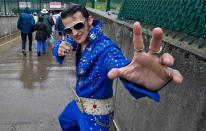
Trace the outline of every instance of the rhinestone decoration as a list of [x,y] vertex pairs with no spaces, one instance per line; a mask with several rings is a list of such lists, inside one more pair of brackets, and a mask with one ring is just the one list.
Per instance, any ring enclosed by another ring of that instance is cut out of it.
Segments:
[[83,74],[84,73],[84,69],[82,68],[79,69],[80,74]]
[[83,58],[82,62],[84,62],[82,63],[86,62],[86,58]]
[[92,34],[90,35],[91,39],[95,39],[96,37],[96,35],[94,34]]
[[90,48],[89,46],[88,51],[91,51],[91,47]]

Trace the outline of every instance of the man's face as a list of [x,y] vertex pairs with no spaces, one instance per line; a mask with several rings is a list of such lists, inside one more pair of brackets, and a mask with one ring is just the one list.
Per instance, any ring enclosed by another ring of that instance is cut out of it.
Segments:
[[[70,35],[77,43],[81,44],[86,42],[87,40],[88,35],[90,26],[91,26],[89,21],[91,20],[85,20],[87,19],[83,17],[80,11],[77,12],[70,17],[66,17],[65,19],[62,19],[63,25],[64,23],[65,29],[71,30],[69,31],[71,32],[67,35]],[[80,27],[81,26],[80,30],[78,27]],[[67,32],[66,30],[65,34]],[[77,25],[78,24],[80,25]]]

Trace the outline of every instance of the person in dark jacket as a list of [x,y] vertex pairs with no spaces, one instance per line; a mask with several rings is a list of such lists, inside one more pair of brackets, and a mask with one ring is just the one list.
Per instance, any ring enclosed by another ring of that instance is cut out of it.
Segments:
[[44,8],[41,12],[40,16],[44,17],[43,18],[44,25],[45,24],[46,24],[49,35],[49,38],[52,33],[52,25],[54,25],[54,22],[51,16],[48,15],[48,11],[45,9]]
[[46,41],[49,34],[47,28],[46,24],[43,23],[43,19],[45,19],[41,16],[40,15],[39,20],[35,26],[34,29],[34,31],[37,30],[35,39],[37,40],[37,55],[40,56],[41,45],[42,45],[43,53],[44,54],[46,54]]
[[21,14],[18,19],[17,26],[18,29],[21,30],[22,46],[22,52],[25,56],[26,54],[25,49],[27,37],[28,35],[29,41],[29,51],[32,51],[32,31],[35,24],[35,21],[32,15],[31,14],[30,8],[28,7],[27,7],[24,9],[24,13]]
[[60,16],[59,16],[56,21],[55,28],[56,31],[57,29],[59,37],[60,40],[64,40],[66,35],[65,36],[64,29],[65,28],[63,24]]

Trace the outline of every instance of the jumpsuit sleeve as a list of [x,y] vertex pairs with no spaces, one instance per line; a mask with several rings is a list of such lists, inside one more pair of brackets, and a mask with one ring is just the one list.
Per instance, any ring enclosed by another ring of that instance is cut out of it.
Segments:
[[[106,52],[104,56],[105,58],[104,63],[104,67],[108,73],[112,68],[120,68],[125,66],[129,64],[131,61],[125,57],[123,55],[121,51],[118,47],[109,47]],[[156,91],[151,91],[147,89],[143,86],[136,84],[133,83],[122,78],[120,78],[120,79],[124,86],[130,93],[131,95],[137,99],[142,97],[147,96],[152,99],[158,102],[159,102],[160,98],[158,92]]]
[[[64,57],[62,57],[58,56],[58,51],[59,45],[60,45],[62,41],[57,41],[59,42],[56,42],[52,49],[52,53],[53,55],[56,59],[59,64],[62,64],[64,59]],[[68,38],[63,40],[63,41],[67,41],[68,43],[72,45],[73,49],[73,51],[76,51],[77,45],[77,44],[73,39],[72,37],[68,37]]]

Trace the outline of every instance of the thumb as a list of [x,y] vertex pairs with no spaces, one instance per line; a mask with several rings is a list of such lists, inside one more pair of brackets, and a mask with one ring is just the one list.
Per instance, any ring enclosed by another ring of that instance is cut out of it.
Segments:
[[120,76],[121,74],[120,70],[117,68],[113,68],[113,69],[109,71],[107,75],[109,79],[114,79]]

